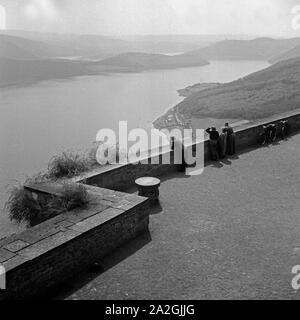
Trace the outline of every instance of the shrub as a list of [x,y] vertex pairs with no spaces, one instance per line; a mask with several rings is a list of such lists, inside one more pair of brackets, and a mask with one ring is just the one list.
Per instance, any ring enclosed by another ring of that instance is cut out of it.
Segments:
[[23,186],[15,187],[12,190],[9,198],[6,204],[6,207],[9,213],[10,219],[19,223],[24,223],[28,226],[31,227],[56,216],[64,212],[85,206],[89,202],[89,198],[87,190],[83,185],[77,184],[64,183],[62,192],[60,196],[33,198],[29,192],[25,190]]
[[60,197],[53,197],[51,201],[49,203],[49,210],[58,209],[59,211],[63,210],[64,211],[68,211],[85,206],[89,201],[89,197],[88,192],[85,186],[81,184],[68,183],[64,183],[62,193]]
[[[98,148],[102,145],[99,141],[93,145],[91,149],[86,152],[87,156],[65,152],[60,155],[53,157],[48,166],[48,172],[45,176],[49,180],[65,178],[70,178],[80,174],[87,171],[96,166],[100,166],[97,160],[97,154]],[[104,144],[105,151],[104,153],[107,158],[109,151],[113,152],[114,150],[116,153],[116,161],[118,164],[121,154],[125,154],[126,151],[120,149],[118,143],[116,146],[108,145]]]
[[21,223],[25,222],[28,225],[32,225],[32,221],[36,218],[35,217],[40,215],[42,211],[42,208],[37,200],[32,199],[30,195],[21,185],[20,187],[14,187],[11,192],[8,200],[6,204],[6,207],[9,213],[10,219],[16,221],[17,223]]
[[88,162],[90,166],[91,167],[95,166],[100,165],[97,160],[97,151],[99,147],[99,145],[98,143],[94,143],[92,147],[92,148],[87,151],[88,157],[87,155],[88,161]]
[[[88,153],[88,159],[89,163],[91,166],[100,165],[97,159],[97,152],[100,146],[105,149],[104,150],[104,155],[108,162],[106,165],[115,161],[116,160],[116,163],[119,163],[120,158],[126,154],[127,154],[127,151],[125,150],[120,149],[120,146],[118,142],[116,145],[110,145],[103,143],[99,142],[95,142],[93,146]],[[116,159],[108,159],[107,160],[109,152],[111,152],[111,154],[116,154]]]
[[50,179],[56,179],[75,176],[83,172],[87,171],[89,167],[88,162],[88,160],[84,158],[84,157],[77,154],[67,153],[65,152],[60,155],[53,158],[50,162],[48,166],[48,175]]

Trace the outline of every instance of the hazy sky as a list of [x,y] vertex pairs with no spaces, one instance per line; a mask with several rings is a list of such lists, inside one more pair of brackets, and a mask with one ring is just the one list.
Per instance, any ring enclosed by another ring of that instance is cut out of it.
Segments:
[[132,34],[239,34],[285,36],[300,36],[300,30],[292,30],[291,23],[293,16],[291,11],[294,5],[300,5],[300,0],[0,0],[0,4],[6,7],[6,24],[4,20],[4,15],[0,13],[0,27],[45,31],[75,33],[97,33],[107,35]]

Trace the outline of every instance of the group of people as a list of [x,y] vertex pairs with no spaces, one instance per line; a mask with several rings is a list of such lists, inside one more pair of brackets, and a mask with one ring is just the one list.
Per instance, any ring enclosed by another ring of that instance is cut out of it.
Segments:
[[[228,155],[234,155],[236,152],[236,147],[235,134],[233,128],[226,123],[222,130],[220,134],[215,127],[209,128],[205,131],[209,134],[210,140],[210,145],[211,159],[215,161],[220,159],[224,159]],[[176,151],[176,154],[174,160],[177,159],[176,162],[181,161],[179,171],[185,171],[187,164],[185,157],[186,156],[184,143],[180,140],[174,137],[170,137],[170,144],[171,150]]]
[[210,141],[210,145],[211,159],[215,161],[218,161],[219,159],[223,159],[228,155],[233,155],[236,153],[236,149],[235,134],[233,129],[227,122],[223,128],[222,127],[222,131],[220,134],[215,127],[209,128],[205,131],[209,134]]

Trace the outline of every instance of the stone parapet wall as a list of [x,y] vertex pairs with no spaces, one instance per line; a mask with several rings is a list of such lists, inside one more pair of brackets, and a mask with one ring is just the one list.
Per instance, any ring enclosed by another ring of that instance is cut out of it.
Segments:
[[[136,164],[114,165],[97,169],[75,179],[76,182],[84,182],[88,184],[121,191],[128,189],[133,186],[136,179],[143,176],[147,176],[162,177],[178,170],[178,166],[173,164],[169,165],[161,164],[151,164],[151,157],[145,159],[144,163]],[[276,123],[282,120],[289,120],[290,133],[296,132],[300,130],[300,109],[296,110],[265,119],[247,123],[235,128],[236,136],[236,141],[237,151],[258,145],[258,138],[260,133],[263,132],[263,125],[271,123]],[[206,163],[210,159],[209,142],[207,139],[204,143],[204,155]],[[154,157],[155,161],[159,158],[161,159],[167,152]],[[174,157],[173,152],[169,155],[171,162]]]

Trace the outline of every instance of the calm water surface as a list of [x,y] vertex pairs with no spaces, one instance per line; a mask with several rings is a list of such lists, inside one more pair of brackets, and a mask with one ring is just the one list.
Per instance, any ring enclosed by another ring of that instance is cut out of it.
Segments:
[[[102,128],[117,129],[119,120],[127,120],[130,128],[140,127],[150,128],[152,121],[162,114],[168,109],[182,100],[175,91],[200,82],[228,82],[269,66],[267,62],[259,61],[216,61],[207,66],[164,71],[156,71],[133,74],[117,74],[83,77],[72,79],[47,81],[25,87],[0,89],[0,107],[1,113],[0,124],[0,200],[2,208],[7,198],[7,190],[18,181],[22,182],[25,178],[45,169],[50,158],[54,155],[66,150],[77,151],[89,149],[95,139],[98,130]],[[10,233],[18,231],[18,227],[10,222],[4,209],[0,213],[0,238]]]

